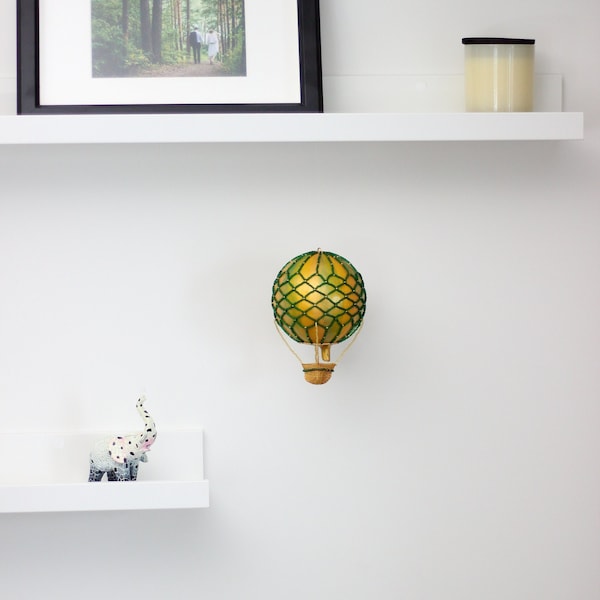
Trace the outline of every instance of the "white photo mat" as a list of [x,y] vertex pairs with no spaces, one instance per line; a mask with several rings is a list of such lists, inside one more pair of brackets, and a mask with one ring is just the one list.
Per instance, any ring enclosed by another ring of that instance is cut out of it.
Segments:
[[133,77],[106,78],[92,77],[91,0],[39,0],[39,100],[41,105],[229,104],[298,103],[301,99],[298,16],[298,0],[245,0],[246,60],[246,77]]

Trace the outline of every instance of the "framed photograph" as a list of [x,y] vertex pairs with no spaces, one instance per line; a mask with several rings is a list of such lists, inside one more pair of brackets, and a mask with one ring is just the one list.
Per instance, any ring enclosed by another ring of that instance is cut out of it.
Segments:
[[319,0],[59,0],[17,0],[18,38],[18,80],[17,109],[19,114],[161,113],[322,112],[322,88],[319,13]]

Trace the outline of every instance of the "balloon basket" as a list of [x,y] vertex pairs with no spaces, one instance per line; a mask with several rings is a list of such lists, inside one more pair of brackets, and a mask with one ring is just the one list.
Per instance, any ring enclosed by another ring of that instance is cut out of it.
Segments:
[[312,384],[319,385],[327,383],[330,379],[333,373],[336,363],[325,363],[317,362],[315,363],[304,363],[302,364],[305,380]]

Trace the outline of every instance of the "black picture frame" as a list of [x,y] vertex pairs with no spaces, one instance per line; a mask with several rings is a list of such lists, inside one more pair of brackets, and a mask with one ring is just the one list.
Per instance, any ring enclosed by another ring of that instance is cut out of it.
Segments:
[[21,115],[43,114],[47,115],[68,114],[96,114],[213,113],[282,113],[323,112],[323,102],[320,35],[319,0],[297,0],[298,10],[298,30],[299,52],[298,56],[300,101],[291,103],[264,102],[258,103],[231,102],[225,103],[172,103],[168,104],[150,103],[133,104],[117,103],[40,104],[40,19],[39,0],[17,0],[17,113]]

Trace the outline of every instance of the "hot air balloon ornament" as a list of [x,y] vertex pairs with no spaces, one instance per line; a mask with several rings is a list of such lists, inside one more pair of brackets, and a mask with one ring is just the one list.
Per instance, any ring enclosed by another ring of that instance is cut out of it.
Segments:
[[[362,276],[348,260],[336,254],[318,249],[300,255],[290,260],[279,272],[273,284],[272,297],[272,306],[278,331],[286,344],[302,365],[306,381],[313,384],[324,384],[330,379],[336,364],[331,361],[331,346],[347,340],[361,329],[366,307],[366,293]],[[287,342],[282,332],[297,343],[314,345],[314,362],[305,363]],[[338,362],[356,339],[355,337],[338,358]]]

